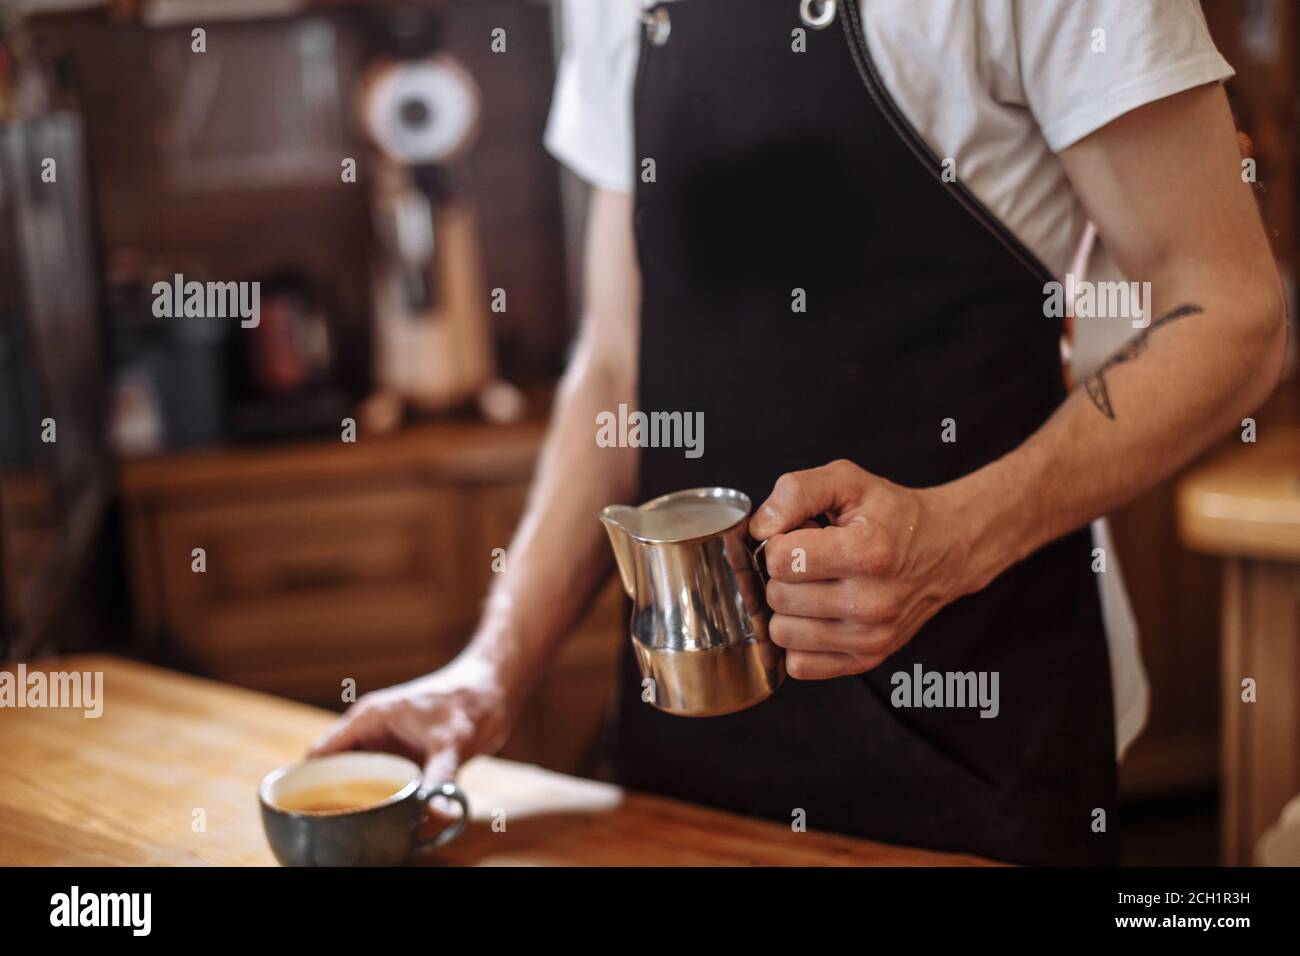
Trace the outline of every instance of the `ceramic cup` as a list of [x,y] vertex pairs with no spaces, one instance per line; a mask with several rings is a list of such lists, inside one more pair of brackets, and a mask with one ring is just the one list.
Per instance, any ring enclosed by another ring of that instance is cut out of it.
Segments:
[[[468,798],[453,781],[431,788],[422,786],[420,766],[407,759],[385,753],[345,752],[314,759],[270,772],[260,783],[259,796],[264,829],[273,853],[283,866],[381,866],[401,864],[415,853],[445,845],[462,833],[469,816]],[[304,794],[341,787],[357,781],[381,782],[392,787],[391,794],[377,801],[346,809],[316,810],[291,809]],[[417,835],[430,799],[442,796],[460,805],[461,815],[434,837],[422,839]]]

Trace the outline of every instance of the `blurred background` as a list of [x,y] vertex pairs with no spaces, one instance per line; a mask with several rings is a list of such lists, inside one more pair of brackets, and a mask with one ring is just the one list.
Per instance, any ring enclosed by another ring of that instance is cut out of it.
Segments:
[[[526,0],[395,3],[301,0],[5,0],[0,18],[0,661],[103,649],[340,710],[339,674],[354,676],[362,693],[445,664],[468,639],[493,573],[493,550],[509,545],[574,325],[584,191],[541,148],[562,27],[558,5]],[[1150,719],[1121,767],[1125,863],[1250,863],[1300,787],[1300,385],[1291,377],[1255,417],[1255,443],[1236,435],[1111,518],[1151,684]],[[1258,176],[1257,193],[1289,291],[1296,273],[1300,130],[1296,99],[1300,22],[1287,0],[1206,0],[1210,30],[1237,74],[1227,87]],[[541,686],[504,755],[572,773],[601,775],[599,739],[626,622],[612,583]],[[157,316],[155,283],[260,282],[259,325]],[[1076,377],[1105,352],[1081,340],[1073,351]],[[1244,677],[1269,678],[1255,704],[1240,704]]]

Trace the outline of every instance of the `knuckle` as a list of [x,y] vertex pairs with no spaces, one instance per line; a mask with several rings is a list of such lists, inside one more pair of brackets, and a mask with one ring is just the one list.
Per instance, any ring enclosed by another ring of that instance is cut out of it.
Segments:
[[890,596],[879,599],[873,603],[870,614],[873,619],[872,623],[888,623],[897,619],[901,612],[901,607],[898,601]]
[[857,555],[857,564],[860,571],[866,574],[877,575],[886,574],[892,567],[892,552],[885,542],[878,540],[871,540],[864,543],[859,549]]
[[851,654],[846,657],[843,669],[843,673],[848,674],[857,674],[861,673],[867,669],[866,662],[867,658],[858,654]]
[[846,589],[839,600],[838,607],[842,619],[861,624],[871,624],[874,611],[874,605],[869,596],[858,587],[854,586]]
[[788,648],[791,639],[790,620],[787,616],[777,614],[772,617],[768,626],[768,636],[773,643],[782,648]]
[[854,598],[849,598],[842,603],[840,609],[840,616],[843,620],[858,624],[871,624],[871,608],[861,600]]
[[790,610],[789,603],[789,586],[780,581],[772,580],[766,584],[765,595],[768,606],[775,612],[781,612]]
[[458,708],[446,716],[444,723],[445,732],[449,738],[448,742],[458,744],[473,737],[476,727],[476,722],[466,710]]
[[876,660],[877,664],[888,656],[892,643],[892,633],[884,629],[876,629],[863,640],[862,653]]
[[788,676],[797,679],[805,679],[810,676],[811,670],[808,661],[808,656],[801,654],[789,653],[786,659],[786,669]]
[[788,472],[781,475],[774,484],[774,490],[781,498],[798,500],[803,487],[803,479],[796,472]]
[[846,653],[853,654],[863,653],[868,644],[871,632],[872,626],[864,622],[851,621],[853,622],[841,622],[839,631],[842,648]]
[[779,535],[771,539],[764,550],[764,557],[766,569],[770,578],[782,578],[786,575],[790,566],[790,548],[784,541],[784,535]]
[[875,669],[883,662],[885,655],[870,652],[860,654],[855,657],[855,664],[858,673],[863,673]]

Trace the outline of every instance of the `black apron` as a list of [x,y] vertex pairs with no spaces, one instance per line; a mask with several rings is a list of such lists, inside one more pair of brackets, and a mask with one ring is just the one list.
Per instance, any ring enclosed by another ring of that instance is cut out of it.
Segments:
[[[1030,436],[1064,399],[1059,321],[1044,317],[1044,266],[960,185],[941,181],[943,168],[885,92],[866,49],[856,4],[841,2],[833,25],[817,32],[800,23],[798,0],[691,0],[660,5],[672,26],[662,46],[643,33],[635,88],[636,234],[642,281],[639,410],[704,412],[704,454],[694,459],[673,448],[641,449],[640,500],[698,485],[738,487],[759,504],[782,473],[846,458],[894,482],[919,488],[958,479],[1010,451]],[[819,682],[788,679],[771,699],[742,713],[701,720],[666,715],[641,701],[639,671],[627,648],[614,728],[614,765],[623,785],[816,829],[1027,863],[1114,863],[1115,744],[1107,652],[1087,529],[1060,539],[1004,573],[988,587],[943,609],[900,651],[871,673]],[[991,720],[970,709],[895,708],[890,675],[916,666],[939,672],[999,672],[1000,714]],[[794,29],[806,30],[807,52],[792,51]],[[945,418],[955,420],[956,442],[943,442]],[[1094,832],[1097,809],[1106,811],[1106,832]]]

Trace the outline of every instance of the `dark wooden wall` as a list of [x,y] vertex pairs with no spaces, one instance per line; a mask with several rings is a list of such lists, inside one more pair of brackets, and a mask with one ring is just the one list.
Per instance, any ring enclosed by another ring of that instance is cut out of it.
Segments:
[[[137,273],[151,281],[177,272],[237,279],[291,268],[303,271],[317,283],[333,314],[344,381],[360,393],[368,382],[370,214],[367,195],[369,151],[353,113],[356,84],[371,55],[368,10],[351,5],[317,9],[301,17],[207,24],[207,54],[191,53],[189,25],[153,30],[133,22],[115,23],[102,11],[45,17],[37,29],[41,43],[62,49],[86,120],[102,261],[107,274],[121,278]],[[541,146],[554,72],[549,7],[520,0],[466,0],[445,5],[445,45],[472,73],[483,93],[483,123],[460,176],[478,209],[487,286],[507,289],[509,310],[493,317],[502,367],[516,381],[533,382],[555,374],[562,361],[568,328],[557,167]],[[339,174],[342,157],[358,159],[358,184],[343,183]],[[491,30],[507,30],[507,52],[490,52]]]

